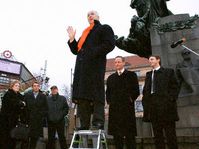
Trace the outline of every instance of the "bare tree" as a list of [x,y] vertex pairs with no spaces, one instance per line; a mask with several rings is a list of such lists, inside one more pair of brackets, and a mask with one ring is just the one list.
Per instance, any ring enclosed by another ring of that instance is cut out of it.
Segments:
[[71,91],[68,86],[64,85],[63,85],[61,89],[62,94],[66,97],[69,107],[73,106],[72,105],[71,95]]

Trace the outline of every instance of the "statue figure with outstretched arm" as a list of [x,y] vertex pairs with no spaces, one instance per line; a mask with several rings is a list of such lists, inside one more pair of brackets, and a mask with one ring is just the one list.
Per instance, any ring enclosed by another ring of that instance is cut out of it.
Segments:
[[131,20],[131,26],[129,32],[129,34],[126,39],[124,36],[120,37],[116,36],[116,46],[121,49],[130,53],[136,54],[139,56],[148,58],[152,53],[150,37],[150,32],[149,30],[153,22],[159,17],[163,17],[172,14],[167,8],[166,4],[166,0],[131,0],[131,2],[130,6],[132,9],[136,9],[137,13],[138,16],[133,16]]

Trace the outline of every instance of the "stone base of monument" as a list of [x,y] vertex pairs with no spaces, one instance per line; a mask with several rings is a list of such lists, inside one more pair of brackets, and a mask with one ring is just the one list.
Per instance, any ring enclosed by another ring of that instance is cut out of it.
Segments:
[[[175,48],[171,48],[171,43],[177,41],[185,37],[187,41],[183,44],[199,54],[199,20],[198,16],[191,17],[187,14],[180,14],[178,15],[173,15],[162,18],[156,24],[156,26],[153,26],[150,31],[150,35],[153,55],[159,55],[161,58],[161,63],[163,67],[169,67],[175,70],[178,63],[183,63],[182,51],[185,50],[180,45]],[[191,59],[193,64],[198,64],[193,66],[184,66],[184,71],[186,68],[186,72],[181,71],[183,76],[186,83],[189,83],[190,87],[192,87],[193,91],[189,93],[182,89],[177,103],[178,107],[178,111],[180,119],[176,124],[177,136],[199,136],[199,77],[199,64],[195,62],[199,61],[199,56],[195,55],[196,54],[191,53]]]
[[[178,149],[199,149],[199,136],[196,137],[192,136],[182,136],[177,138],[178,142]],[[155,149],[154,141],[152,137],[147,137],[149,138],[136,138],[136,145],[137,145],[136,149]],[[109,149],[115,149],[114,142],[112,138],[107,138],[108,146]],[[43,143],[39,143],[36,149],[46,149],[45,146],[47,146]],[[55,149],[60,149],[60,147],[58,143],[57,141]],[[70,144],[70,142],[71,140],[66,141],[68,142],[68,147]],[[92,143],[90,140],[90,145],[92,145]],[[166,144],[166,141],[165,142]]]
[[[178,149],[199,149],[199,136],[182,136],[177,138],[178,144]],[[136,140],[136,147],[137,145],[136,149],[155,149],[154,141],[153,137],[141,138],[137,137]],[[113,142],[112,136],[110,139],[108,136],[107,140],[108,144],[108,149],[115,149],[114,140]],[[92,147],[92,142],[91,141],[89,142]],[[54,148],[57,149],[61,149],[58,147]],[[71,143],[70,142],[70,140],[68,140],[68,143]],[[69,146],[70,144],[67,145]],[[165,142],[166,144],[166,141]]]
[[[193,22],[194,19],[191,20],[190,16],[187,14],[180,14],[178,15],[173,15],[162,18],[160,18],[158,23],[157,24],[155,28],[155,26],[150,29],[150,34],[152,50],[152,54],[161,56],[161,64],[166,67],[171,67],[175,68],[176,64],[180,63],[183,59],[181,55],[181,53],[183,49],[180,45],[175,48],[171,48],[171,44],[183,38],[183,37],[186,38],[186,42],[183,44],[185,45],[194,51],[198,53],[199,53],[199,19],[194,20]],[[192,57],[194,61],[199,59],[199,57],[193,54],[191,54],[191,58]]]
[[180,119],[176,124],[177,134],[179,136],[199,136],[199,96],[195,95],[196,96],[192,95],[191,96],[179,97],[178,102],[178,111]]

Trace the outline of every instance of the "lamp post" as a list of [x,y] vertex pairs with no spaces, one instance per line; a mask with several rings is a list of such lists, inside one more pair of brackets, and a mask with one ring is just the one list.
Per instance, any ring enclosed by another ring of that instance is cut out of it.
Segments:
[[41,74],[42,79],[41,88],[42,91],[47,91],[48,87],[48,83],[49,79],[46,75],[47,67],[47,60],[45,60],[45,64],[44,69],[40,69],[43,70],[43,74]]

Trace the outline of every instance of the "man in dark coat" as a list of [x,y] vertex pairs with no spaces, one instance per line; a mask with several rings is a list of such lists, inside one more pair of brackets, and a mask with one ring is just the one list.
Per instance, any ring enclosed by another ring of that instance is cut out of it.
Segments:
[[52,86],[51,89],[51,95],[47,97],[48,105],[48,147],[46,148],[50,149],[54,149],[55,147],[55,137],[56,131],[58,135],[61,148],[62,149],[66,149],[67,147],[66,139],[65,134],[65,122],[64,118],[68,113],[69,108],[68,105],[67,101],[65,97],[61,95],[59,95],[57,86]]
[[123,147],[123,140],[125,136],[125,139],[127,149],[135,149],[136,147],[135,139],[136,133],[136,122],[135,115],[134,102],[138,96],[139,94],[139,88],[137,76],[134,72],[128,71],[124,69],[125,61],[123,57],[119,56],[118,55],[115,59],[115,66],[117,71],[115,73],[108,77],[107,82],[106,98],[107,102],[109,105],[109,114],[108,133],[112,135],[113,135],[115,144],[116,145],[116,149],[122,149]]
[[142,120],[147,121],[152,123],[155,139],[155,141],[156,149],[165,149],[165,146],[163,132],[164,131],[165,133],[169,149],[176,149],[178,148],[177,143],[175,125],[175,121],[179,120],[176,101],[178,97],[179,90],[179,86],[173,69],[168,68],[164,68],[160,66],[160,57],[158,56],[150,56],[149,58],[149,62],[153,69],[152,71],[148,72],[147,72],[146,76],[145,85],[143,91],[143,98],[144,116]]
[[45,94],[40,91],[40,86],[38,82],[34,82],[32,86],[32,91],[29,92],[25,94],[25,100],[27,107],[28,123],[30,130],[30,149],[35,149],[36,145],[37,142],[40,137],[43,137],[43,130],[44,122],[46,121],[47,117],[47,113],[48,109],[47,104],[47,98]]
[[72,96],[73,102],[78,103],[81,127],[83,129],[89,129],[90,125],[90,116],[93,111],[93,118],[92,122],[93,126],[99,128],[103,128],[104,122],[104,105],[105,101],[104,80],[106,61],[106,54],[113,50],[115,46],[115,42],[114,35],[112,28],[108,25],[104,25],[100,24],[99,19],[99,14],[95,11],[89,11],[87,16],[90,26],[86,29],[84,31],[79,41],[75,41],[75,31],[70,25],[67,30],[69,35],[69,39],[68,44],[73,54],[77,55],[74,76],[73,89]]

